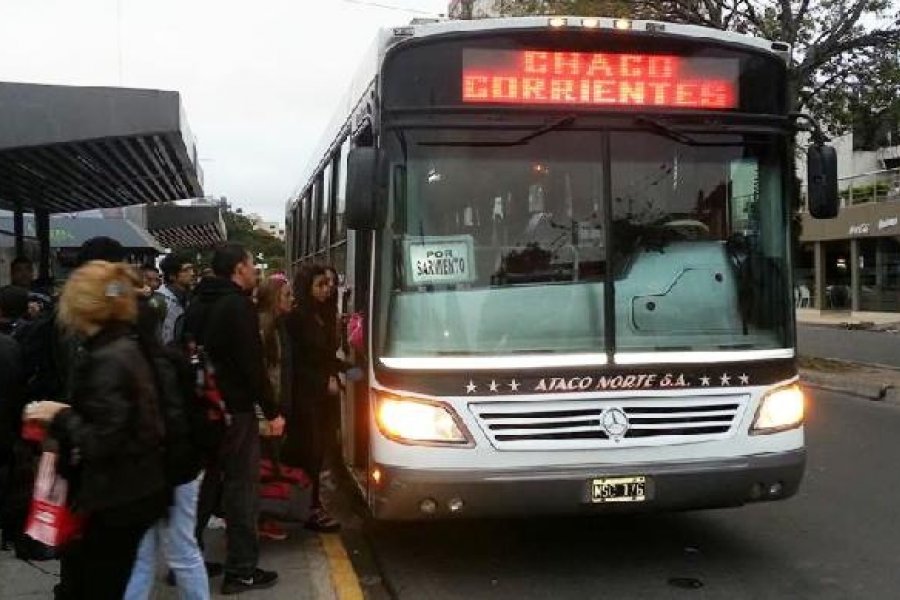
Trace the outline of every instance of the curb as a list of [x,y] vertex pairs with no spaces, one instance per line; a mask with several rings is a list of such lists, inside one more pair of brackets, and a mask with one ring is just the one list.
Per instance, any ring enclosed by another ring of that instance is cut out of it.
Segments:
[[849,382],[845,384],[836,384],[828,378],[820,377],[807,371],[801,373],[801,382],[804,386],[825,391],[836,392],[863,398],[870,401],[890,403],[900,405],[900,391],[893,384],[883,383],[867,383]]

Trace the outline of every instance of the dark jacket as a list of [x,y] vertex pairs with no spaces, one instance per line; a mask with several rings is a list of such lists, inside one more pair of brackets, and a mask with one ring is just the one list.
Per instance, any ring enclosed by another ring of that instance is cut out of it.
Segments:
[[21,347],[27,399],[33,401],[49,399],[66,402],[71,389],[72,365],[78,350],[78,343],[74,336],[65,334],[58,325],[56,307],[46,311],[35,319],[24,324],[14,335]]
[[293,380],[291,418],[287,421],[286,440],[283,450],[283,459],[287,465],[303,467],[309,474],[316,474],[320,468],[325,445],[329,434],[326,430],[329,400],[328,389],[329,378],[337,372],[339,364],[334,343],[335,337],[331,330],[335,327],[328,319],[327,312],[298,308],[287,316],[287,328],[290,340]]
[[[50,425],[50,435],[60,443],[60,470],[73,484],[72,506],[87,512],[115,509],[141,503],[164,494],[167,488],[163,466],[163,426],[153,374],[130,327],[114,324],[87,340],[73,368],[73,387],[71,393],[71,408],[60,411]],[[135,513],[134,518],[146,518]]]
[[[21,413],[23,408],[21,352],[18,343],[10,336],[0,332],[0,467],[9,463],[13,445],[19,434],[21,426]],[[0,497],[4,491],[0,489]]]
[[214,277],[202,279],[195,291],[195,296],[184,318],[184,336],[203,346],[216,371],[217,381],[227,407],[232,414],[253,413],[255,404],[259,404],[268,419],[275,419],[279,414],[269,383],[264,363],[258,315],[250,296],[232,281]]
[[333,333],[334,324],[328,320],[326,311],[319,312],[297,308],[287,316],[287,327],[291,342],[291,351],[295,381],[296,399],[303,403],[315,400],[320,401],[326,399],[329,378],[338,372],[339,364],[336,353],[335,337]]

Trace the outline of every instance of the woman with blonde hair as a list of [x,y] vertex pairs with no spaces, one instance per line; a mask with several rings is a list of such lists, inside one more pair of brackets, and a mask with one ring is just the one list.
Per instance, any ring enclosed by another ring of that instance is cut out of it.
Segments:
[[[288,415],[290,411],[291,383],[290,344],[284,319],[293,307],[293,296],[291,287],[286,277],[282,274],[275,274],[263,280],[256,290],[257,309],[259,313],[260,330],[266,371],[274,398],[282,414]],[[268,424],[259,409],[261,428],[263,457],[272,461],[273,466],[278,465],[280,456],[280,442],[270,434]],[[287,538],[287,531],[272,519],[261,519],[258,528],[259,536],[274,540],[283,540]]]
[[277,402],[282,410],[288,409],[290,380],[287,373],[285,357],[288,351],[287,332],[285,325],[285,317],[293,309],[293,293],[287,278],[280,273],[269,277],[260,284],[256,291],[257,304],[266,369]]
[[152,368],[142,352],[135,333],[139,279],[127,264],[93,260],[75,271],[64,286],[59,305],[59,323],[82,341],[82,350],[73,370],[69,404],[50,401],[35,402],[26,407],[24,418],[48,423],[50,436],[60,443],[59,471],[70,483],[69,505],[86,519],[81,539],[65,550],[57,598],[119,599],[124,595],[141,538],[151,525],[165,514],[170,499],[163,466],[163,425]]

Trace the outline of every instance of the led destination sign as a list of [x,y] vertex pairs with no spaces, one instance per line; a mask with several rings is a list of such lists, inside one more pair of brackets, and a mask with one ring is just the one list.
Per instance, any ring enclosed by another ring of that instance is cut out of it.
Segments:
[[538,104],[638,106],[724,110],[736,108],[739,103],[738,79],[739,60],[727,58],[702,58],[655,54],[593,53],[530,50],[526,51],[466,49],[463,54],[462,100],[466,103]]

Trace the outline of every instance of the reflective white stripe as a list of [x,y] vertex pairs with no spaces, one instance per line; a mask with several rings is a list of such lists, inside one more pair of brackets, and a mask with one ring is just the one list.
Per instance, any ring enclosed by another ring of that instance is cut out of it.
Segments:
[[[558,367],[580,367],[603,366],[608,364],[606,355],[599,353],[583,354],[554,354],[462,357],[457,356],[437,357],[381,357],[380,362],[386,367],[399,370],[437,370],[442,371],[471,370],[520,369]],[[772,359],[794,358],[795,352],[793,348],[738,351],[665,352],[621,353],[615,354],[615,362],[619,365],[690,364],[722,363]]]
[[602,366],[607,364],[607,358],[605,354],[597,353],[589,354],[547,354],[470,357],[449,356],[445,357],[381,357],[380,362],[386,367],[399,370],[484,370],[517,369],[556,367],[575,367]]
[[794,348],[784,348],[782,349],[735,351],[724,350],[719,351],[683,352],[661,352],[619,353],[615,354],[615,363],[620,365],[659,364],[672,364],[721,363],[773,359],[793,358],[795,354]]

